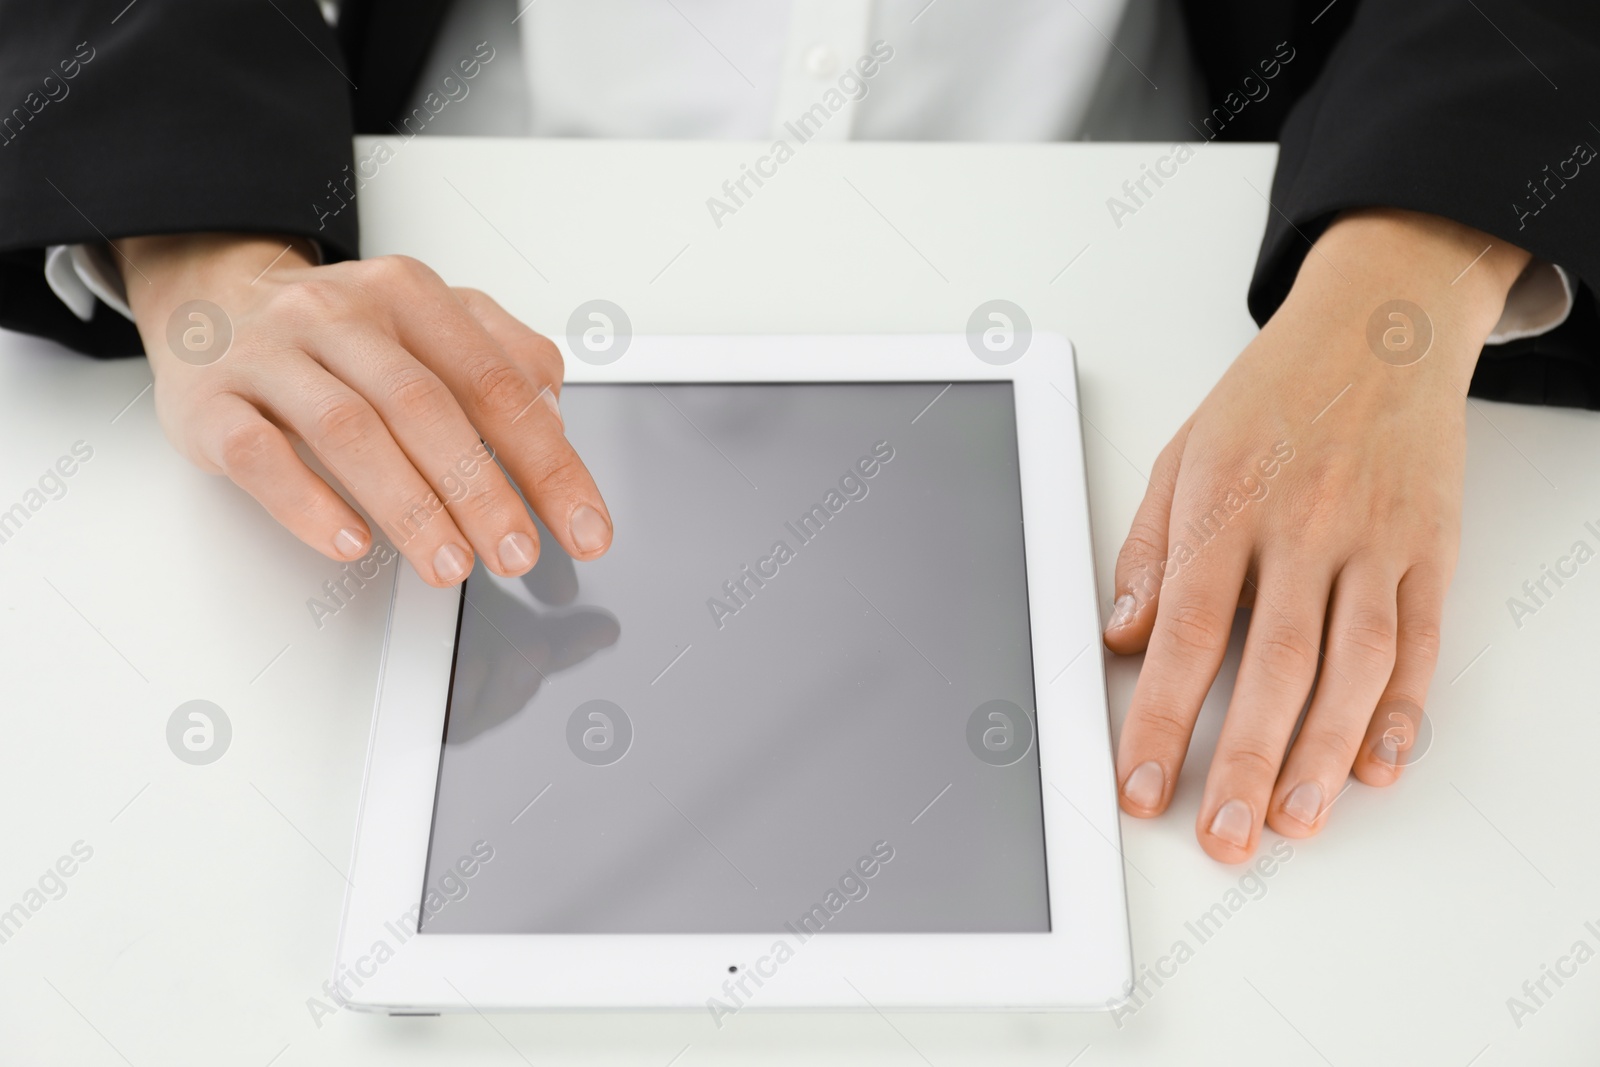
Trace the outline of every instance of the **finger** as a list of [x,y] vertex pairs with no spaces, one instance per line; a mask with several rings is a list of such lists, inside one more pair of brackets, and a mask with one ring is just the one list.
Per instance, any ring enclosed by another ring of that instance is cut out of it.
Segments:
[[1209,772],[1196,823],[1196,835],[1206,853],[1223,862],[1242,862],[1253,854],[1292,731],[1305,705],[1317,673],[1322,629],[1332,577],[1327,567],[1279,554],[1261,557],[1257,594],[1234,691]]
[[565,437],[558,408],[548,400],[560,388],[561,359],[553,344],[543,337],[518,342],[519,359],[514,361],[453,292],[425,267],[404,257],[387,257],[397,265],[384,268],[404,275],[395,283],[414,297],[399,304],[400,341],[442,379],[455,395],[475,427],[493,447],[513,479],[554,537],[578,560],[596,559],[609,547],[612,535],[610,515],[586,467]]
[[349,561],[362,557],[373,542],[367,524],[347,502],[305,464],[283,432],[242,397],[225,393],[206,402],[205,418],[195,438],[199,457],[229,478],[260,503],[275,520],[308,545],[334,560]]
[[1162,583],[1159,605],[1145,660],[1119,740],[1118,775],[1122,808],[1134,816],[1150,817],[1166,809],[1199,711],[1220,666],[1232,626],[1239,589],[1248,563],[1247,540],[1218,537]]
[[539,553],[539,533],[525,505],[496,463],[449,388],[413,355],[378,332],[345,331],[337,339],[337,352],[314,350],[314,357],[369,401],[412,464],[433,489],[484,564],[497,573],[511,578],[532,570]]
[[[543,334],[537,333],[482,291],[460,288],[454,291],[474,319],[539,388],[539,398],[555,417],[555,425],[563,435],[556,442],[555,468],[546,474],[557,486],[565,486],[565,491],[547,503],[545,493],[531,493],[533,508],[551,531],[566,530],[566,536],[556,536],[569,553],[579,546],[575,535],[584,530],[598,548],[590,553],[574,552],[580,558],[593,558],[610,547],[611,515],[586,467],[566,439],[560,399],[563,374],[562,352]],[[561,562],[570,572],[572,555],[566,555]],[[581,518],[574,509],[587,509]],[[510,459],[523,454],[513,450]],[[554,572],[547,576],[554,585]],[[595,514],[604,522],[594,523]],[[576,498],[575,505],[566,498]]]
[[564,365],[558,348],[547,338],[533,330],[507,311],[489,295],[477,289],[456,287],[452,291],[493,340],[535,381],[548,384],[550,390],[541,396],[541,401],[548,405],[559,421],[563,418],[558,403],[563,383]]
[[439,587],[455,586],[469,574],[474,563],[470,546],[436,493],[396,442],[378,414],[364,398],[306,354],[288,360],[273,380],[273,395],[250,398],[301,437],[385,530],[394,545],[429,583]]
[[1394,666],[1396,639],[1396,580],[1388,567],[1372,561],[1354,560],[1346,564],[1335,582],[1328,625],[1325,658],[1310,708],[1280,773],[1268,810],[1268,825],[1288,837],[1307,837],[1321,830],[1327,812],[1344,788],[1370,721]]
[[1354,776],[1367,785],[1382,786],[1393,783],[1413,756],[1412,747],[1420,736],[1429,683],[1437,665],[1447,575],[1434,564],[1416,564],[1401,579],[1397,593],[1397,645],[1393,670],[1371,719],[1353,767]]
[[1168,551],[1168,531],[1173,497],[1190,424],[1186,423],[1158,457],[1153,467],[1147,490],[1120,551],[1115,570],[1115,593],[1112,613],[1106,625],[1104,639],[1108,648],[1119,654],[1135,654],[1147,648],[1157,612],[1157,604]]

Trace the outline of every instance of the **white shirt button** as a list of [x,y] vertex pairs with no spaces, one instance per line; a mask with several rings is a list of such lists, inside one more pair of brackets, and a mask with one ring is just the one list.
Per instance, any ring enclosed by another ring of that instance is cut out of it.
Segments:
[[804,55],[803,64],[806,73],[816,80],[824,80],[834,75],[838,69],[838,61],[834,51],[824,44],[817,44],[810,47]]

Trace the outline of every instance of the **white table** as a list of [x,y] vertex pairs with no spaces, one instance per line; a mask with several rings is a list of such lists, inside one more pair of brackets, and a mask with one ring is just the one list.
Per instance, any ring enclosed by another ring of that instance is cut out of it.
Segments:
[[[318,631],[305,604],[339,569],[273,526],[245,495],[179,458],[155,422],[144,360],[97,363],[17,335],[0,336],[0,511],[81,439],[94,454],[0,549],[0,643],[4,656],[0,909],[9,908],[80,839],[94,854],[0,948],[0,1062],[97,1065],[597,1062],[654,1066],[721,1063],[1048,1064],[1552,1064],[1593,1062],[1600,1039],[1600,962],[1587,962],[1518,1028],[1505,1003],[1581,939],[1600,950],[1599,563],[1589,563],[1518,630],[1505,601],[1600,522],[1600,419],[1592,414],[1478,403],[1471,414],[1464,538],[1431,705],[1433,747],[1393,790],[1350,789],[1321,838],[1293,845],[1293,856],[1203,944],[1186,926],[1239,887],[1241,872],[1206,859],[1192,838],[1195,807],[1238,655],[1236,641],[1169,814],[1123,825],[1136,962],[1155,967],[1182,938],[1193,951],[1132,1016],[780,1015],[741,1014],[719,1033],[705,1015],[380,1018],[344,1012],[315,1026],[307,1004],[328,975],[348,863],[388,592],[373,584]],[[704,204],[759,146],[420,141],[403,146],[362,194],[368,253],[406,252],[493,294],[538,329],[556,335],[579,302],[601,296],[625,307],[637,332],[959,332],[978,303],[1001,296],[1078,343],[1098,570],[1103,589],[1156,452],[1253,333],[1243,296],[1266,213],[1272,148],[1207,146],[1118,229],[1104,204],[1159,146],[807,146],[718,229]],[[198,697],[224,707],[235,733],[222,761],[198,768],[175,759],[164,734],[174,708]],[[1112,714],[1123,715],[1139,665],[1110,664]]]

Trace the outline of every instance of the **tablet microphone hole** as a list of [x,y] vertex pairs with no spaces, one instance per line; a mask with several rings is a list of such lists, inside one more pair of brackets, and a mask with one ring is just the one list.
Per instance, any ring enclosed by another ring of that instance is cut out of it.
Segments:
[[738,969],[737,965],[731,965],[727,968],[729,973],[737,973]]

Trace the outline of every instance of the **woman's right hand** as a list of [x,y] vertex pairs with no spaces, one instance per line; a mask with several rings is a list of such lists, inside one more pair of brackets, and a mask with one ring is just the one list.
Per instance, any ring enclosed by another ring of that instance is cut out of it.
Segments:
[[195,234],[130,238],[114,241],[132,310],[151,363],[157,416],[172,443],[206,472],[225,473],[302,541],[336,561],[359,559],[373,546],[369,525],[296,452],[291,440],[303,440],[430,584],[446,588],[467,578],[477,553],[495,573],[512,577],[531,570],[539,554],[539,533],[527,508],[494,459],[498,458],[546,526],[575,560],[595,559],[610,547],[610,516],[594,481],[565,436],[558,404],[564,369],[558,348],[476,290],[450,288],[426,265],[402,255],[313,267],[309,242],[248,235]]

